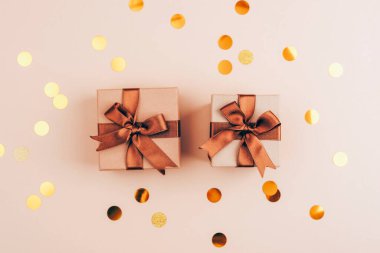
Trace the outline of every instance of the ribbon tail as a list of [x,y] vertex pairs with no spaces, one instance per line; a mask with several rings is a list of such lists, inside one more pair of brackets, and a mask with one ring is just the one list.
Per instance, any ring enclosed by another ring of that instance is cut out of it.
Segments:
[[143,162],[142,155],[133,143],[132,141],[129,141],[127,145],[127,150],[125,158],[125,163],[127,171],[128,170],[142,170],[143,168]]
[[[151,140],[148,136],[142,135],[135,135],[131,138],[133,143],[141,154],[148,160],[153,167],[154,168],[159,170],[163,170],[168,167],[178,167],[160,148],[160,147]],[[160,171],[161,174],[164,174],[164,172]]]
[[245,136],[241,141],[238,153],[237,166],[240,167],[253,167],[254,165],[254,160],[249,150],[245,141]]
[[89,137],[93,139],[100,142],[100,143],[96,151],[100,151],[125,143],[125,142],[130,136],[130,131],[124,128],[120,128],[122,129],[105,134],[96,136],[91,136]]
[[209,158],[211,158],[232,141],[238,138],[236,136],[237,132],[233,130],[226,129],[221,131],[217,134],[213,136],[206,142],[201,146],[200,145],[200,149],[205,149],[208,153]]
[[276,169],[276,167],[270,158],[261,142],[260,141],[257,137],[251,134],[247,134],[245,137],[245,142],[248,149],[254,161],[254,162],[258,169],[260,174],[262,177],[264,176],[265,168],[268,167],[275,169]]

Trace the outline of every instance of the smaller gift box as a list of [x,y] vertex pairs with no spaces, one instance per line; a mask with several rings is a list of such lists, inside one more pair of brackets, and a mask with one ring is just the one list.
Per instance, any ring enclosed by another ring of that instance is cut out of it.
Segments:
[[99,153],[99,170],[130,170],[151,168],[158,169],[162,174],[166,173],[164,169],[179,167],[180,159],[180,122],[178,104],[178,88],[141,88],[139,89],[102,89],[97,91],[98,121],[98,136],[92,136],[90,137],[100,142],[98,149]]
[[210,133],[210,139],[200,147],[208,152],[212,166],[239,167],[257,167],[262,177],[266,166],[274,169],[280,165],[279,160],[279,142],[281,138],[281,124],[278,117],[278,95],[212,95]]

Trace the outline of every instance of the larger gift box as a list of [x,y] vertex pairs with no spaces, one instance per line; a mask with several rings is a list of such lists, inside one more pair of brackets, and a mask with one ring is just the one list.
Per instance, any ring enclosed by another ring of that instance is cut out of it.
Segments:
[[212,95],[211,110],[210,139],[200,147],[208,151],[212,166],[239,167],[258,167],[261,175],[263,176],[265,167],[270,167],[275,168],[280,166],[279,153],[279,142],[281,138],[281,124],[279,120],[279,112],[278,95]]
[[179,167],[180,163],[180,121],[178,103],[178,88],[141,88],[139,89],[102,89],[97,91],[98,123],[98,136],[92,136],[92,138],[100,142],[98,149],[99,153],[99,170],[149,169],[154,168],[164,172],[164,169]]

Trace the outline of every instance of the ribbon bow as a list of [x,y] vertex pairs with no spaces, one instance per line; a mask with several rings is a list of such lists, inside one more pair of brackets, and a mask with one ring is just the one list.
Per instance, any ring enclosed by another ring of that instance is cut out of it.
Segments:
[[252,167],[256,165],[262,177],[264,176],[265,167],[276,168],[258,137],[261,135],[265,135],[281,125],[279,120],[271,111],[267,111],[260,115],[256,122],[250,122],[255,110],[255,101],[256,99],[254,95],[239,95],[238,103],[232,102],[219,109],[228,122],[226,127],[224,127],[214,135],[204,144],[200,148],[208,151],[209,159],[217,153],[233,140],[241,139],[237,160],[237,165],[240,167]]
[[176,167],[177,165],[153,142],[149,136],[168,131],[168,128],[163,114],[159,114],[149,118],[142,122],[137,122],[135,113],[131,111],[136,111],[137,105],[136,101],[135,106],[131,105],[129,110],[119,103],[116,103],[109,108],[105,113],[105,117],[114,123],[114,130],[97,136],[91,136],[91,138],[100,142],[97,151],[100,151],[114,147],[121,144],[126,143],[127,147],[125,162],[127,169],[142,169],[142,156],[144,156],[154,168],[159,170],[161,174],[165,174],[165,167]]

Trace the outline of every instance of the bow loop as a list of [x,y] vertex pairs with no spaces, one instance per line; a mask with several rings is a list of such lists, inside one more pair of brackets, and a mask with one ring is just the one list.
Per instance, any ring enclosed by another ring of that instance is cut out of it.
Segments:
[[115,103],[104,113],[105,117],[114,123],[122,127],[125,127],[128,123],[131,124],[132,124],[134,120],[132,115],[119,103]]

